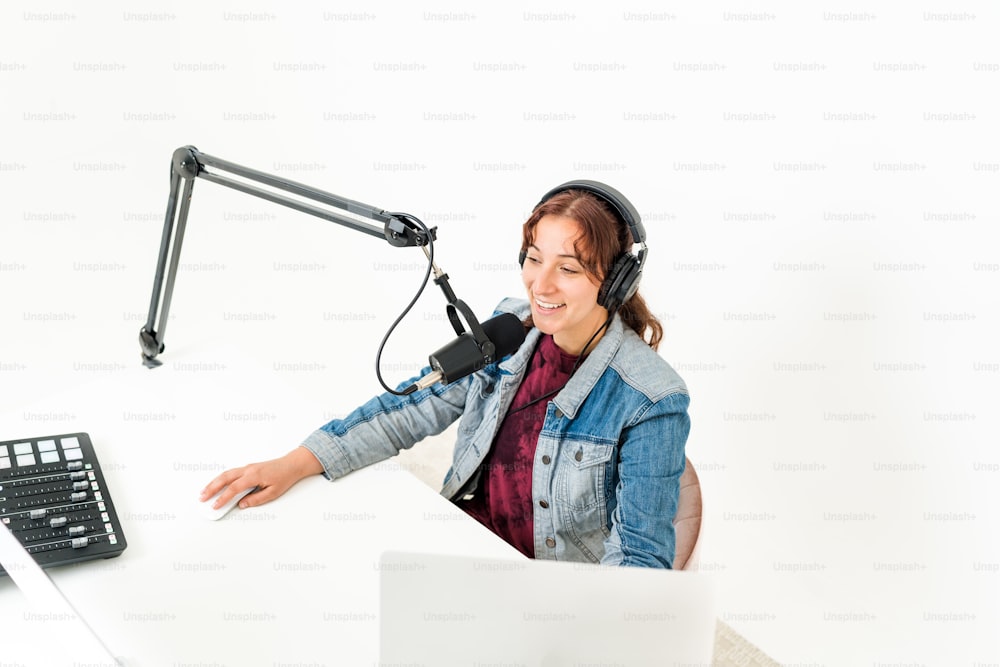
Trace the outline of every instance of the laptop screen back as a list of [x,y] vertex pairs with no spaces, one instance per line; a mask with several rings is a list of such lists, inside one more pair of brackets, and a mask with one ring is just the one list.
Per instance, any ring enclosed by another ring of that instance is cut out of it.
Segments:
[[716,624],[716,592],[713,578],[696,573],[532,560],[509,560],[387,551],[380,562],[380,665],[451,665],[586,666],[711,666]]

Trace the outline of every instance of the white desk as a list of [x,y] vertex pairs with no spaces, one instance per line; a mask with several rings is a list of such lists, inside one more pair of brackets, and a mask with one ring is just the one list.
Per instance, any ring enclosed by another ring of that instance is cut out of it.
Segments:
[[[303,481],[277,502],[245,511],[235,510],[217,523],[202,518],[196,498],[199,489],[221,469],[285,452],[288,434],[304,435],[319,422],[301,399],[230,372],[207,378],[140,368],[111,376],[0,417],[0,431],[11,438],[83,430],[90,433],[129,545],[121,557],[47,570],[55,582],[115,653],[126,658],[129,665],[175,665],[376,664],[378,656],[378,556],[386,549],[434,551],[522,558],[516,551],[469,518],[393,461],[385,462],[332,483],[318,476]],[[25,601],[10,579],[0,579],[0,627],[4,628],[0,657],[5,665],[48,665],[52,642],[59,640],[59,627],[25,611]]]
[[[181,665],[375,665],[378,661],[378,558],[384,550],[422,551],[521,559],[521,554],[467,516],[391,459],[332,483],[318,476],[302,481],[276,502],[246,511],[235,510],[217,523],[203,519],[196,494],[214,475],[226,468],[280,455],[326,418],[323,407],[254,369],[191,373],[165,367],[151,371],[137,365],[134,369],[121,370],[0,415],[0,431],[5,439],[80,431],[90,433],[129,546],[121,557],[49,569],[48,573],[115,654],[126,659],[128,666]],[[38,617],[9,578],[0,579],[0,665],[50,666],[63,651],[64,623]],[[717,665],[772,665],[771,661],[721,622],[716,644]]]
[[[166,499],[177,495],[164,494],[158,502],[143,502],[142,483],[116,483],[113,489],[130,546],[120,558],[49,570],[53,579],[114,652],[125,657],[130,665],[221,664],[225,665],[322,664],[370,665],[377,662],[378,614],[378,555],[389,547],[434,551],[443,548],[465,553],[519,556],[464,519],[407,472],[387,467],[364,471],[326,489],[313,488],[325,483],[316,477],[298,488],[283,502],[231,515],[216,524],[202,520],[192,508],[170,507]],[[13,600],[10,580],[0,582],[0,621],[4,628],[3,657],[6,664],[47,665],[36,639],[44,627]],[[34,620],[35,630],[21,627]]]

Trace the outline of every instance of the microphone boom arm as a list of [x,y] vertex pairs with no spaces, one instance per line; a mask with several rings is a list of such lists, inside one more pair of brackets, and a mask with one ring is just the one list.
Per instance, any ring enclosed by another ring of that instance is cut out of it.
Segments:
[[[436,228],[428,229],[415,225],[406,214],[396,214],[243,166],[202,153],[191,145],[175,149],[171,162],[170,189],[147,320],[139,335],[144,366],[154,368],[163,363],[155,358],[164,350],[164,338],[195,179],[199,178],[297,210],[385,240],[395,247],[426,246],[435,239]],[[346,215],[335,210],[328,210],[280,193],[285,192],[352,214]],[[216,172],[226,172],[246,180],[237,180]],[[280,192],[263,189],[260,185],[270,186]],[[449,305],[455,300],[452,292],[449,298]],[[382,224],[369,223],[366,219]]]

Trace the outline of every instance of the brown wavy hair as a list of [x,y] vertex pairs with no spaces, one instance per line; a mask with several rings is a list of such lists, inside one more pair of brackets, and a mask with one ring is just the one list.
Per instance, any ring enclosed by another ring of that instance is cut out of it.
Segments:
[[[605,202],[591,193],[580,190],[568,190],[559,193],[537,206],[522,227],[522,252],[526,252],[534,240],[535,227],[544,216],[551,215],[571,218],[579,224],[582,233],[574,242],[574,249],[588,275],[597,283],[601,283],[613,267],[617,259],[632,247],[633,239],[630,231]],[[632,329],[654,349],[658,348],[663,336],[662,324],[651,312],[638,291],[617,310],[625,325]],[[532,326],[530,314],[525,325]]]

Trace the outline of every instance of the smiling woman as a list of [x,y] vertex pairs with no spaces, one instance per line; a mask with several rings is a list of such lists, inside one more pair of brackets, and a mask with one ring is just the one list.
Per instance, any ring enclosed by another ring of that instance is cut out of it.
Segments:
[[[526,326],[525,341],[511,354],[464,378],[401,395],[386,392],[310,434],[299,447],[278,459],[223,472],[204,489],[203,500],[217,495],[220,505],[243,489],[259,488],[239,502],[242,508],[274,500],[301,478],[318,473],[334,479],[397,454],[460,420],[451,464],[440,493],[527,556],[534,558],[661,568],[672,568],[676,550],[674,525],[689,429],[688,392],[683,380],[656,352],[663,330],[637,291],[646,252],[644,230],[635,208],[618,191],[595,181],[571,181],[547,192],[524,224],[520,262],[528,300],[505,299],[495,312],[515,314]],[[629,250],[636,242],[643,246],[637,257]]]

